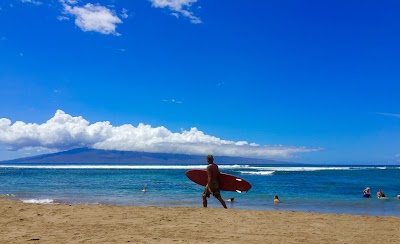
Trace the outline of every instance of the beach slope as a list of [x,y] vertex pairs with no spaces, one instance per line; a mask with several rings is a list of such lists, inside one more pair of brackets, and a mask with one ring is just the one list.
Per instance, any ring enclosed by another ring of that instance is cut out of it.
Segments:
[[336,243],[399,243],[400,237],[400,217],[384,217],[310,213],[296,212],[238,210],[217,208],[185,208],[181,207],[173,208],[92,205],[77,205],[55,204],[48,205],[30,204],[7,200],[0,200],[0,243],[169,243]]

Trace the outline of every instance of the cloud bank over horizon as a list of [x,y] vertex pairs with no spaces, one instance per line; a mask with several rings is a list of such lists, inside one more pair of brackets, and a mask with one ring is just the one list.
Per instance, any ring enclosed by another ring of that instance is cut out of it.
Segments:
[[54,116],[44,123],[40,124],[17,121],[13,124],[8,118],[0,118],[0,145],[7,147],[10,150],[19,150],[31,148],[54,150],[65,150],[82,147],[87,147],[97,149],[127,151],[138,151],[164,153],[190,154],[195,155],[213,154],[223,156],[232,156],[256,158],[286,159],[294,157],[296,154],[301,153],[320,151],[320,148],[315,148],[261,145],[244,141],[236,141],[224,140],[214,136],[208,135],[194,127],[189,130],[184,130],[180,133],[172,132],[163,126],[157,127],[140,123],[136,127],[130,124],[126,124],[119,126],[114,126],[108,121],[98,122],[91,124],[81,116],[74,117],[58,109]]

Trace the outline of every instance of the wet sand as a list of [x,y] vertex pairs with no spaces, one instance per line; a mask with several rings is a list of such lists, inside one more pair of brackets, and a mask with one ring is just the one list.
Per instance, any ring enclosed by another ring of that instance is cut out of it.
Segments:
[[187,208],[181,207],[167,208],[96,205],[30,204],[8,200],[0,200],[0,243],[320,243],[400,243],[400,217],[382,217],[339,214],[326,214],[283,211],[268,211],[240,210],[216,208]]

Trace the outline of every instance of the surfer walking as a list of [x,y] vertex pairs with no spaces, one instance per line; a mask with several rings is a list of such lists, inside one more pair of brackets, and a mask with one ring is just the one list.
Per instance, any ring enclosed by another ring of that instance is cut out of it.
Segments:
[[208,199],[212,193],[214,197],[218,199],[224,208],[227,208],[225,202],[222,198],[220,193],[218,177],[219,177],[220,172],[217,164],[214,163],[214,159],[213,155],[208,155],[206,159],[207,159],[208,164],[207,169],[207,176],[208,180],[204,190],[203,197],[202,195],[203,201],[203,207],[207,207],[207,197]]

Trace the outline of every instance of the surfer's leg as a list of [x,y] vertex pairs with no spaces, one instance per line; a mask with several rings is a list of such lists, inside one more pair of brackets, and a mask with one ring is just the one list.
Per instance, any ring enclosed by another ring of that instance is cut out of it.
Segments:
[[207,198],[203,193],[203,198],[202,196],[203,202],[203,207],[207,208]]
[[219,188],[217,188],[213,189],[213,193],[212,191],[214,197],[218,199],[224,208],[228,208],[227,207],[224,200],[222,199]]
[[206,184],[206,186],[203,193],[202,197],[203,201],[203,207],[205,207],[206,209],[207,205],[207,197],[209,197],[211,193],[210,192],[208,187]]
[[227,208],[225,201],[223,200],[221,196],[218,196],[217,198],[225,209]]

